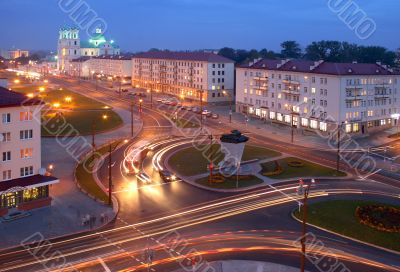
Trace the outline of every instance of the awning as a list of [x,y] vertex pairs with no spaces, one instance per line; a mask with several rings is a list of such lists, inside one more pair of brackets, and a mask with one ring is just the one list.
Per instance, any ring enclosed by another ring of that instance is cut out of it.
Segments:
[[9,192],[14,191],[21,191],[26,189],[30,189],[40,187],[57,183],[60,181],[56,178],[51,176],[33,175],[35,176],[32,176],[4,181],[0,182],[0,195]]

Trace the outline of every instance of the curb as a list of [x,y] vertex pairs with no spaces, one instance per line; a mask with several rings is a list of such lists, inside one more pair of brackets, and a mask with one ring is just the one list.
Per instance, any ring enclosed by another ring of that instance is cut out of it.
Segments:
[[[309,226],[328,233],[338,236],[342,238],[346,239],[362,244],[390,253],[395,254],[400,256],[400,251],[397,251],[389,249],[376,245],[347,236],[341,234],[324,228],[318,226],[313,224],[307,223],[307,226]],[[291,214],[292,219],[300,223],[302,223],[302,221],[293,215],[295,210],[292,210]]]

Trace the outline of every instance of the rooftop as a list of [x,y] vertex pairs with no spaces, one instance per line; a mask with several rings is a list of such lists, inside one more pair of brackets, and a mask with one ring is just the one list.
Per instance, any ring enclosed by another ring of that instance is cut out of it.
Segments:
[[133,58],[138,58],[161,59],[175,60],[190,61],[197,61],[227,63],[234,63],[234,61],[232,60],[216,54],[207,52],[181,52],[159,51],[155,51],[153,52],[148,52],[136,54]]
[[284,71],[308,73],[335,75],[342,75],[340,76],[349,75],[399,75],[400,73],[391,69],[388,67],[379,63],[335,63],[320,61],[315,62],[307,60],[281,60],[261,59],[251,63],[239,66],[239,68],[247,68],[269,70]]
[[0,87],[0,108],[12,107],[19,106],[40,105],[44,103],[43,101],[37,99],[31,98],[33,99],[28,99],[27,96],[21,93],[14,92],[2,87]]
[[102,56],[92,57],[95,59],[106,59],[123,60],[131,60],[133,57],[133,55],[100,55]]

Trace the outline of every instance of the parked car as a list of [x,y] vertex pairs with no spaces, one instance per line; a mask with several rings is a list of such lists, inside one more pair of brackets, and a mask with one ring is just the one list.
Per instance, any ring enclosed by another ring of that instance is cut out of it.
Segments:
[[125,93],[128,92],[128,89],[121,89],[121,91]]
[[157,99],[156,101],[160,103],[163,103],[163,99]]
[[219,117],[219,115],[214,113],[214,114],[211,115],[211,118],[216,119],[220,118]]
[[203,109],[202,115],[209,117],[211,117],[211,113],[212,115],[211,111],[209,111],[205,109],[204,111]]
[[188,111],[192,111],[192,107],[186,107],[187,112]]
[[193,107],[192,110],[194,113],[200,113],[200,109],[197,107]]

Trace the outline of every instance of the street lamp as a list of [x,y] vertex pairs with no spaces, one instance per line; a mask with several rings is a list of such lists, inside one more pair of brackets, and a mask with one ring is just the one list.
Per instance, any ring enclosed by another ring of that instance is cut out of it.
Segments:
[[397,130],[399,133],[400,123],[399,125],[400,114],[398,113],[394,113],[396,114],[392,114],[391,116],[395,121],[396,119],[396,123],[395,125],[397,126]]
[[[337,170],[337,173],[339,173],[340,169],[340,156],[341,140],[341,132],[342,128],[345,123],[345,122],[343,122],[339,125],[338,124],[337,141],[337,168],[336,166]],[[346,120],[346,124],[347,122]]]
[[228,95],[230,103],[229,119],[229,123],[232,123],[232,117],[233,111],[232,107],[233,101],[233,96],[228,92],[224,90],[223,93],[224,95]]
[[112,189],[113,185],[112,176],[112,153],[117,149],[120,144],[124,143],[124,144],[128,143],[128,140],[124,140],[124,141],[117,142],[117,143],[113,148],[112,143],[112,141],[109,145],[109,159],[108,163],[109,171],[109,179],[108,198],[108,202],[111,207],[112,205]]
[[150,106],[152,109],[153,105],[153,94],[152,89],[147,89],[147,93],[150,93]]
[[303,206],[302,219],[302,232],[301,245],[302,249],[301,256],[301,267],[300,271],[303,272],[305,271],[305,265],[306,247],[305,242],[306,244],[306,235],[307,219],[308,203],[308,199],[310,191],[311,186],[315,184],[315,180],[313,179],[311,180],[311,184],[307,186],[304,186],[304,183],[302,179],[299,180],[299,185],[297,189],[297,192],[298,196],[302,196],[303,198],[301,205]]
[[143,99],[139,99],[139,114],[142,115],[142,107]]

